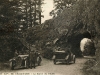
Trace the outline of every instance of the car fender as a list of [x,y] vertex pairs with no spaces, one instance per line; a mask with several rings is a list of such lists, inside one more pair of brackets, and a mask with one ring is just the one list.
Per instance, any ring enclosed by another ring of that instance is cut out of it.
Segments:
[[54,60],[56,57],[54,54],[52,58]]
[[73,59],[71,60],[75,61],[76,57],[77,56],[73,55]]
[[75,55],[73,55],[73,60],[75,57]]
[[15,59],[10,59],[9,62],[16,61]]
[[16,66],[16,62],[15,59],[11,59],[9,60],[10,62],[10,68],[12,66]]
[[68,54],[65,58],[65,60],[68,60],[69,59],[69,55]]

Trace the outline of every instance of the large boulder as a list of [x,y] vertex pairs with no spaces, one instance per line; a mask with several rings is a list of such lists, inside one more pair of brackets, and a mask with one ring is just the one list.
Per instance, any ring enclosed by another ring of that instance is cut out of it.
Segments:
[[91,39],[85,38],[83,38],[80,43],[80,50],[82,51],[83,55],[95,55],[95,48],[94,43]]

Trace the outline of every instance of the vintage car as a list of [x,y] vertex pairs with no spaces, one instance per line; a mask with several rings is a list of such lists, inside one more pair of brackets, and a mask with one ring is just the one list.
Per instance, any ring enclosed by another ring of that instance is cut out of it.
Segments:
[[64,51],[55,51],[53,55],[53,59],[52,57],[53,61],[54,62],[52,63],[57,64],[57,62],[67,63],[67,64],[71,63],[75,63],[75,56],[72,52],[71,54],[67,53]]
[[[10,62],[10,66],[13,71],[15,68],[29,68],[30,67],[29,64],[29,55],[19,55],[9,60]],[[41,57],[39,55],[37,58],[36,65],[40,65],[42,60],[41,61]]]
[[23,68],[21,67],[28,68],[29,66],[29,56],[27,55],[19,55],[9,60],[10,62],[10,66],[12,70],[16,67],[17,68]]

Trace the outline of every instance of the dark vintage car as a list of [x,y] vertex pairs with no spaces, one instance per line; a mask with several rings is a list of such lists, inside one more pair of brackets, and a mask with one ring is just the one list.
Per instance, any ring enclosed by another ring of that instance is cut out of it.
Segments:
[[75,55],[73,53],[69,54],[64,51],[55,51],[53,55],[53,59],[52,57],[54,64],[57,64],[57,62],[67,63],[67,64],[71,63],[75,63]]
[[[19,55],[9,60],[10,62],[10,66],[12,70],[16,68],[29,68],[30,67],[29,64],[29,55]],[[37,58],[36,65],[40,65],[42,60],[41,61],[41,57],[39,55]]]

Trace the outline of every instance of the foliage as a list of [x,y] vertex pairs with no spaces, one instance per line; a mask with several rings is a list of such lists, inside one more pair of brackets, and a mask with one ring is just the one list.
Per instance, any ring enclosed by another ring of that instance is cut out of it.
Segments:
[[55,9],[50,12],[50,15],[54,17],[58,16],[64,9],[68,7],[68,8],[77,1],[75,0],[54,0],[54,3]]
[[14,30],[16,26],[15,27],[16,15],[16,11],[19,9],[16,8],[18,4],[18,1],[16,0],[12,1],[8,0],[0,0],[0,31],[2,34],[0,35],[8,35],[14,32]]
[[55,35],[55,31],[53,30],[52,21],[53,20],[46,20],[48,21],[44,21],[46,22],[40,26],[35,26],[32,28],[31,28],[28,30],[27,31],[26,41],[31,44],[34,45],[36,45],[34,46],[38,49],[36,50],[40,50],[40,48],[41,48],[43,52],[43,56],[46,57],[46,55],[48,55],[47,58],[51,58],[52,57],[52,48],[54,48],[50,46],[51,48],[51,49],[48,49],[47,47],[47,43],[51,43],[49,44],[52,45],[53,45],[53,41],[56,37],[58,35]]
[[5,61],[10,59],[8,58],[10,58],[14,55],[11,53],[14,53],[13,49],[14,51],[13,44],[14,46],[14,41],[12,41],[12,40],[14,36],[15,30],[17,27],[16,23],[17,21],[17,13],[16,12],[20,10],[17,8],[18,4],[18,0],[0,0],[0,33],[1,31],[0,38],[0,61]]
[[[63,10],[62,8],[62,11],[59,15],[56,15],[61,17],[60,14],[61,14],[66,10],[67,11],[65,16],[69,18],[66,18],[66,20],[70,23],[67,23],[71,25],[69,26],[73,25],[77,27],[77,25],[81,23],[81,24],[85,25],[83,27],[83,29],[89,30],[87,31],[91,31],[89,32],[93,34],[91,35],[95,35],[92,33],[95,33],[96,30],[98,33],[99,29],[99,23],[98,19],[99,21],[99,16],[100,14],[98,12],[100,11],[98,7],[99,7],[99,1],[97,0],[91,0],[93,1],[87,0],[76,0],[78,1],[72,0],[67,0],[69,1],[65,0],[67,1],[62,0],[56,1],[58,0],[54,0],[54,2],[56,9],[54,10],[61,10],[59,9],[60,6],[63,7],[62,4],[63,5],[71,4],[70,7],[66,7],[65,6]],[[53,13],[56,14],[57,14],[57,12]],[[57,6],[58,6],[59,6],[58,8]],[[72,19],[69,19],[70,18]],[[70,20],[67,20],[68,19]]]
[[15,50],[19,51],[17,52],[21,51],[23,46],[20,41],[16,38],[9,37],[5,36],[1,37],[0,38],[0,61],[6,61],[13,57],[14,55]]
[[[100,9],[99,10],[100,1],[98,0],[91,0],[93,1],[87,0],[67,0],[69,1],[65,0],[67,1],[63,0],[54,0],[55,8],[56,9],[52,10],[50,14],[55,15],[54,16],[54,22],[53,20],[54,29],[59,32],[59,35],[61,31],[65,29],[66,30],[68,30],[64,32],[66,33],[61,33],[62,35],[62,37],[59,37],[62,38],[62,42],[61,39],[59,39],[60,41],[61,42],[65,44],[68,44],[72,42],[73,46],[76,46],[72,48],[74,48],[80,45],[79,44],[79,43],[82,38],[87,37],[87,35],[85,36],[83,36],[84,32],[87,32],[88,31],[90,35],[91,36],[87,38],[91,38],[95,43],[97,39],[98,36],[99,38],[100,32],[99,34],[100,25],[99,21],[100,13],[99,15]],[[81,35],[80,36],[78,40],[77,38],[78,36],[77,34]],[[71,42],[68,43],[68,38],[70,42],[71,40]],[[78,41],[78,42],[76,41],[77,39]],[[53,11],[53,14],[52,13]],[[76,43],[78,44],[75,44]]]
[[46,21],[45,20],[45,24],[44,22],[41,26],[34,26],[34,27],[29,29],[29,31],[28,29],[26,33],[27,37],[26,35],[27,43],[30,38],[31,40],[31,44],[33,44],[37,41],[41,41],[45,43],[46,42],[47,42],[51,41],[55,39],[57,35],[55,35],[56,32],[57,31],[52,28],[55,26],[52,26],[52,20],[51,19]]
[[[29,0],[0,0],[0,11],[1,9],[0,14],[0,33],[1,31],[0,38],[1,41],[0,46],[0,54],[1,52],[0,58],[1,56],[0,61],[5,61],[14,56],[14,52],[16,48],[19,51],[21,51],[23,46],[19,39],[18,38],[20,35],[19,34],[23,35],[22,34],[24,30],[25,32],[28,28],[32,27],[37,24],[41,24],[41,19],[42,15],[41,14],[42,10],[41,9],[41,5],[43,4],[43,0],[33,0],[35,1]],[[2,36],[2,40],[1,38]],[[37,21],[38,20],[40,21]]]
[[98,70],[94,70],[96,69],[95,64],[96,66],[96,61],[93,59],[91,59],[89,60],[84,63],[83,72],[84,75],[99,75],[100,73],[98,68]]
[[40,25],[41,23],[41,17],[44,15],[41,15],[42,11],[41,7],[43,3],[43,0],[33,0],[35,1],[29,0],[20,0],[19,3],[18,8],[21,10],[17,13],[19,13],[19,17],[18,15],[19,20],[18,24],[19,28],[18,30],[20,34],[21,33],[22,36],[22,33],[26,31],[28,29],[37,25]]
[[[74,49],[73,52],[76,52],[76,55],[80,53],[80,49],[79,51],[80,40],[85,37],[87,36],[83,36],[84,31],[88,31],[90,34],[90,36],[93,40],[94,38],[97,34],[96,33],[100,34],[99,33],[99,5],[100,5],[98,0],[91,0],[93,1],[87,0],[54,0],[55,2],[55,8],[50,14],[55,16],[54,18],[46,21],[45,22],[43,25],[39,26],[34,26],[34,28],[30,28],[27,32],[27,36],[26,38],[27,42],[32,43],[30,44],[34,44],[38,43],[37,44],[41,43],[41,47],[45,48],[46,47],[46,43],[48,42],[52,42],[51,44],[54,45],[53,42],[53,41],[57,38],[61,40],[60,42],[67,44],[70,43],[74,46],[72,48]],[[60,43],[60,45],[64,45],[62,44]],[[73,48],[77,47],[76,49]],[[61,37],[63,39],[60,39]],[[73,42],[74,40],[74,44]],[[79,52],[79,53],[77,53],[77,52]]]
[[41,55],[45,58],[50,59],[53,57],[53,52],[52,48],[45,48],[43,51],[43,55]]
[[0,71],[5,70],[11,69],[10,68],[10,66],[8,62],[4,63],[6,62],[0,62]]
[[1,0],[0,3],[0,11],[1,9],[0,14],[0,31],[4,34],[8,35],[10,31],[11,33],[16,32],[16,34],[21,33],[23,31],[24,31],[30,27],[34,27],[32,26],[39,24],[37,25],[41,24],[41,17],[44,15],[41,15],[42,10],[41,9],[41,5],[43,4],[43,0],[33,0],[35,1],[27,0]]

